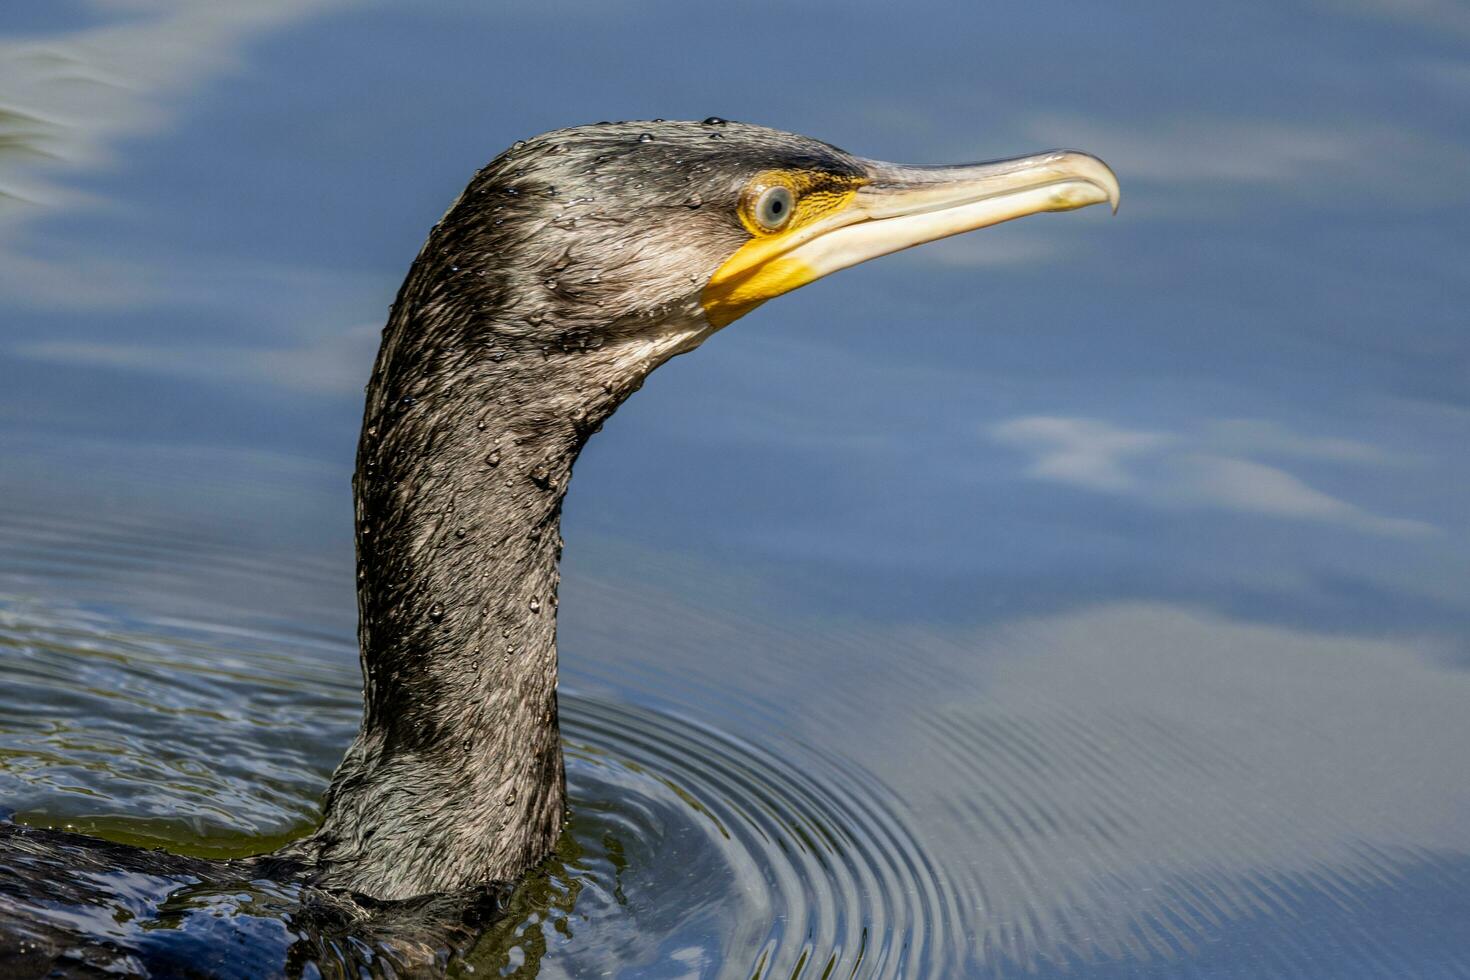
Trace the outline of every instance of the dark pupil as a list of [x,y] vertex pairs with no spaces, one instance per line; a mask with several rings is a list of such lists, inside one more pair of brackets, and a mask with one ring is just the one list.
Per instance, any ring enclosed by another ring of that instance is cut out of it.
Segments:
[[778,197],[771,202],[770,207],[771,211],[775,214],[780,214],[784,206],[782,202]]

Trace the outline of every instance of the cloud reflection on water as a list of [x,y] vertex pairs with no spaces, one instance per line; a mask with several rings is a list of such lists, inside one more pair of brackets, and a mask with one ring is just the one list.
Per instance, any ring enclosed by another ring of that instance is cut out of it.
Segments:
[[[791,720],[812,744],[862,744],[861,760],[908,804],[957,901],[971,956],[994,967],[1069,962],[1186,960],[1230,933],[1227,922],[1321,916],[1322,909],[1353,908],[1374,887],[1394,889],[1423,862],[1434,868],[1442,855],[1470,856],[1470,774],[1459,747],[1470,740],[1470,675],[1447,665],[1440,639],[1379,639],[1260,624],[1170,603],[1115,603],[958,631],[823,621],[818,632],[800,618],[743,603],[746,617],[621,583],[570,581],[569,632],[583,648],[623,649],[617,674],[579,669],[576,684],[636,688],[642,675],[683,675],[690,682],[683,702],[736,727]],[[1349,914],[1320,918],[1304,947],[1393,945],[1369,921]],[[807,678],[801,713],[783,715],[781,690],[790,676]],[[720,666],[738,657],[744,682],[734,687]],[[1234,957],[1287,953],[1245,942]],[[1428,933],[1445,942],[1444,921]]]
[[69,33],[0,40],[0,87],[10,108],[0,115],[0,150],[13,150],[0,173],[0,290],[12,299],[51,308],[91,309],[135,306],[167,297],[168,284],[159,280],[160,270],[147,260],[94,253],[81,263],[76,255],[44,257],[24,226],[63,210],[109,211],[116,203],[76,189],[75,176],[118,165],[117,143],[169,128],[178,112],[180,93],[194,91],[242,69],[235,52],[248,40],[340,5],[344,0],[258,0],[220,5],[169,0],[142,5],[106,3],[118,20]]
[[1233,449],[1249,454],[1254,447],[1268,452],[1358,463],[1376,463],[1388,457],[1383,451],[1352,440],[1303,438],[1273,423],[1223,421],[1206,427],[1205,437],[1127,430],[1093,419],[1034,416],[1011,419],[991,426],[988,433],[992,439],[1032,455],[1027,473],[1035,478],[1125,495],[1164,506],[1214,507],[1279,518],[1334,522],[1361,530],[1390,535],[1420,535],[1434,532],[1432,525],[1412,519],[1379,516],[1315,489],[1284,469],[1247,458],[1212,451],[1215,433],[1224,435]]

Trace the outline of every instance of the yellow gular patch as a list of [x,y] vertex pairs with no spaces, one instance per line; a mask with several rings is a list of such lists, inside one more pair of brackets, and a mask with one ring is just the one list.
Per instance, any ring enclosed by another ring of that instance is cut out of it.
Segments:
[[[767,300],[805,285],[817,277],[803,263],[785,256],[787,252],[813,237],[812,226],[842,212],[851,202],[860,187],[867,182],[866,178],[817,172],[772,169],[755,176],[747,186],[740,205],[739,218],[752,237],[714,273],[701,294],[701,302],[709,322],[716,327],[725,326]],[[753,210],[762,193],[772,186],[783,186],[791,192],[793,201],[790,219],[776,231],[766,230],[755,217]]]

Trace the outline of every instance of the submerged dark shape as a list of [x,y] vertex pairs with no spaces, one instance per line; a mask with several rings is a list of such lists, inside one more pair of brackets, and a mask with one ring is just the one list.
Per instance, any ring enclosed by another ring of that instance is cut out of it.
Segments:
[[[81,969],[103,933],[94,910],[129,903],[190,935],[196,919],[156,917],[213,894],[231,908],[208,942],[251,950],[212,964],[204,972],[296,973],[333,950],[380,947],[407,969],[431,968],[459,946],[456,937],[492,912],[504,889],[550,853],[565,822],[565,782],[557,717],[555,633],[561,508],[574,461],[586,441],[655,368],[765,301],[836,270],[901,248],[1031,213],[1117,201],[1117,180],[1098,159],[1071,151],[958,167],[905,167],[865,160],[806,137],[711,118],[705,121],[604,124],[552,132],[513,147],[479,172],[431,233],[393,304],[370,382],[355,476],[359,618],[365,701],[362,727],[332,781],[318,830],[269,857],[212,863],[131,849],[76,836],[6,827],[0,837],[0,966],[26,971],[51,961]],[[124,969],[151,970],[149,957],[182,955],[186,945],[163,949],[151,934],[110,939]],[[250,908],[268,882],[271,929],[256,928]]]
[[452,893],[427,895],[400,902],[385,902],[310,885],[310,871],[294,861],[265,856],[234,861],[212,861],[141,849],[62,832],[0,824],[0,975],[8,977],[143,975],[159,977],[382,976],[439,972],[452,957],[470,949],[485,925],[497,919],[512,888],[494,883]]

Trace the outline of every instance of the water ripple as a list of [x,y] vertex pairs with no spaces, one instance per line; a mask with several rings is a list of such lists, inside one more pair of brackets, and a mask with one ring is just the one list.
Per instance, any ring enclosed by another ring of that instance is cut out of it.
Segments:
[[[702,975],[780,977],[941,975],[953,958],[956,908],[900,801],[872,776],[834,755],[807,746],[758,746],[673,714],[570,692],[562,695],[572,819],[556,859],[518,892],[509,917],[486,935],[467,964],[552,976],[675,963]],[[315,649],[306,637],[171,622],[119,620],[104,610],[49,606],[13,597],[0,604],[0,653],[9,683],[0,731],[0,798],[19,807],[19,819],[202,856],[229,856],[264,851],[308,827],[317,815],[316,798],[358,717],[356,692],[340,649]]]
[[[953,944],[954,904],[916,838],[900,803],[869,776],[818,752],[776,755],[702,725],[645,708],[572,695],[563,698],[573,819],[570,832],[572,850],[529,893],[573,896],[573,904],[538,906],[512,928],[488,938],[480,955],[502,967],[511,961],[509,951],[530,941],[558,948],[562,960],[544,960],[541,969],[559,966],[572,976],[594,964],[631,966],[655,944],[680,936],[682,963],[730,976],[926,976],[942,974]],[[631,943],[630,959],[610,961],[604,944],[568,941],[577,930],[610,928],[607,916],[586,911],[587,896],[616,895],[624,927],[647,939]]]

